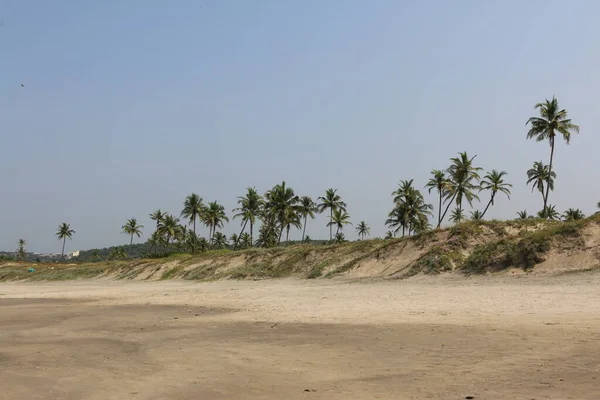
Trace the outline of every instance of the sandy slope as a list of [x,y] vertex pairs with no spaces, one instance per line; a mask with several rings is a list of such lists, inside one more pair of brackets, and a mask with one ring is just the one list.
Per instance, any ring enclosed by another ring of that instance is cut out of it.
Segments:
[[279,280],[255,282],[220,281],[211,283],[167,282],[111,282],[103,280],[53,283],[0,284],[0,399],[463,399],[469,395],[477,399],[597,399],[600,395],[600,273],[551,277],[482,277],[467,279],[451,275],[414,278],[408,281],[382,282]]

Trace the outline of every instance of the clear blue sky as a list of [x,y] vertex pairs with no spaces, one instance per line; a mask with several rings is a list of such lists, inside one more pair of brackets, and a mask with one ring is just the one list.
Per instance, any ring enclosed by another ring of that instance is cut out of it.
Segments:
[[[525,140],[527,118],[534,114],[533,105],[555,94],[582,131],[568,146],[559,141],[556,151],[557,184],[549,200],[560,210],[576,206],[591,214],[600,198],[600,172],[598,161],[600,117],[596,97],[600,93],[599,2],[588,0],[468,1],[326,0],[85,1],[2,0],[0,6],[0,133],[2,140],[0,163],[0,249],[13,250],[19,237],[27,240],[31,251],[61,251],[54,233],[60,222],[69,222],[76,233],[67,251],[127,243],[120,226],[131,216],[146,226],[144,240],[153,226],[147,215],[157,207],[179,215],[184,197],[195,191],[207,201],[218,200],[230,211],[249,185],[263,192],[284,179],[301,195],[320,196],[329,186],[339,189],[354,223],[365,219],[372,227],[372,236],[384,236],[384,221],[392,206],[391,194],[400,179],[414,178],[419,187],[425,184],[431,169],[447,168],[449,158],[466,149],[484,169],[504,169],[515,186],[510,202],[502,196],[488,216],[513,219],[517,210],[539,211],[542,197],[525,186],[525,172],[535,160],[549,161],[549,145]],[[325,216],[308,223],[310,237],[326,237]],[[227,234],[240,230],[237,221],[225,227]],[[347,236],[355,239],[354,229],[348,228]]]

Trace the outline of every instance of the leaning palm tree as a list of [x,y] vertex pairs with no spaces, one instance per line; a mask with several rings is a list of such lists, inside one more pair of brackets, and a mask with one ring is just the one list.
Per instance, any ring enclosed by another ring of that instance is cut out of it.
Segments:
[[209,242],[212,242],[212,238],[215,232],[216,228],[222,228],[225,222],[230,222],[226,215],[224,206],[221,205],[215,201],[208,203],[208,204],[201,217],[203,222],[209,229]]
[[360,237],[363,241],[365,236],[370,235],[370,228],[366,223],[365,221],[360,221],[356,228],[356,231],[359,237]]
[[562,216],[563,220],[566,221],[574,221],[584,219],[585,217],[584,213],[579,209],[576,209],[570,208],[564,212]]
[[486,207],[481,215],[482,220],[487,211],[490,205],[494,205],[494,200],[497,193],[500,192],[505,193],[510,200],[510,195],[511,193],[510,188],[513,185],[505,182],[504,181],[503,176],[508,174],[504,171],[498,172],[497,170],[493,170],[487,173],[481,181],[480,190],[491,190],[491,196],[489,201]]
[[336,193],[337,189],[330,188],[326,190],[325,195],[317,199],[321,202],[317,206],[318,213],[322,213],[328,209],[330,213],[330,219],[328,224],[326,225],[330,227],[330,242],[333,238],[333,212],[336,210],[346,211],[346,203],[342,201],[340,196]]
[[449,177],[449,181],[446,192],[446,200],[448,204],[441,218],[443,220],[449,208],[454,202],[457,209],[462,209],[463,200],[466,199],[471,206],[474,199],[479,200],[479,197],[473,192],[479,189],[479,172],[482,168],[473,166],[473,161],[476,156],[469,158],[466,152],[461,152],[458,157],[451,158],[452,165],[447,170]]
[[532,165],[534,166],[527,171],[527,185],[532,184],[532,193],[536,188],[541,194],[544,200],[545,194],[545,187],[549,188],[549,190],[554,190],[554,179],[556,178],[556,174],[554,171],[550,172],[549,167],[550,166],[544,165],[542,161],[537,161]]
[[444,195],[445,195],[449,185],[449,180],[446,175],[445,171],[437,170],[432,170],[431,173],[432,176],[425,186],[430,194],[433,189],[437,189],[439,197],[438,214],[438,220],[437,227],[439,228],[441,224],[442,212],[442,203]]
[[23,239],[19,239],[18,242],[17,257],[23,261],[26,259],[26,241]]
[[141,228],[143,228],[143,225],[138,225],[137,220],[134,218],[129,218],[126,223],[122,228],[122,232],[125,234],[130,235],[130,247],[132,246],[133,242],[133,237],[135,234],[138,238],[140,237],[142,233]]
[[[196,193],[192,193],[186,197],[184,202],[184,206],[181,212],[181,216],[189,220],[189,222],[193,227],[193,233],[196,234],[196,219],[200,218],[201,215],[204,209],[203,199],[198,195]],[[195,251],[195,242],[192,242],[192,253],[196,252]]]
[[568,145],[570,143],[571,133],[579,133],[579,126],[573,123],[571,119],[567,118],[568,114],[565,109],[560,109],[557,98],[553,96],[551,100],[546,99],[543,103],[539,103],[535,105],[535,109],[539,110],[539,117],[530,117],[525,125],[530,125],[530,129],[527,134],[527,139],[535,138],[537,142],[544,141],[548,141],[551,149],[548,170],[548,174],[543,209],[546,209],[550,187],[549,179],[551,178],[556,135],[560,134]]
[[314,214],[318,211],[316,203],[308,196],[301,196],[298,206],[298,214],[304,221],[302,225],[303,227],[302,236],[302,240],[306,239],[305,238],[305,233],[307,222],[307,218],[315,219],[316,215]]
[[67,238],[72,239],[72,235],[76,232],[70,228],[70,224],[63,222],[63,223],[59,225],[57,232],[55,234],[58,238],[59,240],[63,240],[62,252],[61,253],[61,258],[64,258],[64,252],[66,241]]
[[350,217],[346,211],[340,209],[336,209],[333,213],[333,217],[331,222],[327,224],[330,226],[334,225],[337,227],[336,232],[336,236],[342,230],[344,226],[348,224],[352,225],[352,224],[349,220]]
[[450,218],[450,220],[456,224],[460,224],[461,220],[463,220],[465,217],[462,209],[458,207],[456,207],[452,212]]
[[156,222],[156,228],[158,231],[159,226],[163,219],[166,215],[162,210],[158,209],[149,215],[152,220]]
[[[242,229],[237,239],[240,239],[248,223],[250,224],[250,248],[253,241],[253,228],[257,218],[260,216],[264,206],[264,201],[261,195],[252,187],[248,187],[247,192],[245,196],[238,197],[238,201],[239,207],[233,210],[235,213],[237,210],[237,214],[234,214],[233,219],[241,218]],[[238,243],[234,242],[234,249],[236,248]]]

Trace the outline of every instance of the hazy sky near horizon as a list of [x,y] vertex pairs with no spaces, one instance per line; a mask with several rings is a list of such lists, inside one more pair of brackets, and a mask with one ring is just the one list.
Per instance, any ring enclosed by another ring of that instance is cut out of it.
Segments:
[[[555,154],[556,186],[549,200],[561,211],[572,206],[591,214],[600,198],[600,170],[598,166],[600,114],[595,103],[600,89],[599,3],[591,0],[417,1],[381,0],[266,0],[145,1],[3,0],[0,4],[0,126],[2,153],[0,157],[0,250],[15,250],[17,238],[27,239],[29,251],[60,252],[60,244],[54,234],[59,223],[68,221],[76,232],[66,251],[128,243],[120,228],[128,217],[136,217],[145,227],[143,241],[154,227],[147,214],[158,208],[179,215],[185,196],[195,191],[206,201],[219,200],[230,213],[249,185],[263,192],[284,179],[300,195],[320,196],[329,186],[338,189],[355,224],[364,219],[372,228],[372,236],[384,236],[386,215],[393,206],[391,195],[400,180],[414,178],[417,186],[424,186],[432,169],[444,169],[458,152],[467,151],[481,168],[505,170],[514,186],[511,201],[500,195],[488,217],[513,218],[518,210],[539,211],[542,197],[525,186],[527,169],[537,160],[549,161],[549,145],[526,140],[526,119],[535,114],[533,105],[555,94],[582,130],[568,146],[559,140]],[[309,222],[307,233],[315,239],[328,236],[325,215]],[[238,219],[223,229],[228,235],[241,229]],[[489,195],[485,193],[475,207],[483,210]],[[346,236],[355,239],[354,227],[348,227]],[[438,207],[434,193],[426,198]]]

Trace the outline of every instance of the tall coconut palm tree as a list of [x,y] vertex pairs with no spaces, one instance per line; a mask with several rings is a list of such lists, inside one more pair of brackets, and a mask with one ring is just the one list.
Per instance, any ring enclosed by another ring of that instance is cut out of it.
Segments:
[[352,225],[352,224],[349,220],[350,217],[346,211],[338,208],[333,213],[332,221],[327,225],[330,226],[334,225],[337,227],[336,232],[336,236],[343,229],[344,225],[348,224]]
[[370,228],[366,223],[365,221],[360,221],[358,225],[356,227],[356,231],[359,237],[360,237],[363,241],[365,236],[370,235]]
[[284,227],[286,231],[286,242],[289,242],[289,232],[291,227],[293,226],[299,229],[302,227],[301,217],[298,211],[298,205],[296,205],[287,209],[285,216],[284,221],[282,221]]
[[298,212],[300,216],[304,220],[303,225],[302,238],[303,242],[305,238],[305,233],[307,222],[307,218],[315,219],[316,215],[314,214],[318,211],[316,203],[308,196],[301,196],[298,206]]
[[526,124],[531,127],[527,134],[527,139],[535,138],[536,141],[548,141],[551,149],[546,188],[544,199],[544,210],[547,205],[550,186],[549,180],[551,176],[555,146],[555,139],[557,134],[561,135],[567,144],[570,144],[571,133],[579,133],[579,126],[573,123],[571,119],[567,118],[568,114],[566,110],[559,107],[558,100],[553,96],[552,100],[545,99],[544,103],[539,103],[535,105],[535,109],[539,110],[539,116],[529,118]]
[[59,240],[63,240],[62,252],[61,253],[61,258],[64,258],[64,252],[66,241],[67,238],[72,239],[72,235],[76,232],[70,228],[70,224],[63,222],[64,223],[60,224],[55,235],[57,236]]
[[473,192],[479,189],[479,172],[482,168],[473,166],[473,161],[477,156],[469,157],[466,152],[461,152],[458,157],[451,158],[452,165],[447,170],[450,178],[446,192],[446,200],[449,202],[442,216],[441,220],[443,220],[450,206],[455,203],[457,209],[462,209],[463,200],[466,199],[471,206],[474,199],[479,200],[479,197]]
[[[431,215],[432,205],[425,203],[424,198],[420,190],[414,188],[412,179],[408,180],[400,181],[398,189],[391,194],[394,196],[395,209],[389,214],[390,220],[389,225],[398,228],[402,227],[402,236],[404,236],[406,228],[411,233],[415,231],[416,226],[420,232],[429,228],[428,216]],[[397,219],[396,224],[393,220]]]
[[562,216],[564,221],[574,221],[584,219],[585,217],[584,213],[579,209],[576,209],[570,208],[564,212]]
[[150,218],[151,219],[156,222],[156,228],[158,231],[159,226],[166,214],[162,210],[158,209],[153,212],[154,213],[149,214]]
[[532,184],[532,192],[537,188],[544,200],[545,194],[545,186],[548,186],[549,190],[554,190],[554,180],[556,177],[556,173],[549,170],[549,166],[544,165],[542,161],[535,161],[532,168],[527,171],[527,185]]
[[[233,210],[235,213],[237,210],[237,214],[234,214],[233,219],[240,218],[242,219],[242,229],[237,239],[240,239],[248,223],[250,224],[250,248],[253,241],[253,228],[257,218],[260,216],[264,206],[264,201],[261,195],[252,187],[248,187],[247,192],[245,196],[238,197],[238,201],[239,207]],[[234,245],[234,249],[237,248],[237,241]]]
[[442,202],[448,188],[449,184],[449,180],[447,176],[445,171],[437,170],[432,170],[431,173],[432,176],[425,186],[430,194],[433,189],[438,191],[439,198],[438,213],[438,219],[437,228],[439,228],[441,224],[442,220]]
[[140,237],[142,233],[141,229],[143,228],[143,225],[138,225],[137,220],[134,218],[129,218],[126,223],[122,228],[122,232],[125,234],[130,235],[130,247],[132,246],[133,242],[133,237],[135,234],[138,238]]
[[[193,233],[196,234],[196,219],[200,218],[202,213],[204,209],[203,199],[196,193],[192,193],[185,198],[183,208],[181,212],[181,217],[188,219],[190,224],[193,225]],[[195,253],[195,240],[191,243],[192,245],[192,253]]]
[[208,204],[201,216],[203,222],[209,229],[209,242],[212,242],[212,238],[215,232],[216,228],[222,228],[225,222],[230,222],[225,212],[225,208],[217,202],[213,201]]
[[168,250],[172,240],[180,233],[181,227],[179,224],[179,219],[175,217],[170,214],[165,214],[159,226],[158,231],[161,236],[165,238],[165,242],[166,250]]
[[333,226],[333,214],[335,210],[346,211],[346,203],[342,201],[340,196],[337,193],[337,189],[330,188],[326,190],[325,195],[317,199],[321,202],[317,206],[318,213],[322,213],[328,209],[330,213],[330,222],[326,225],[330,227],[330,242],[333,238],[333,234],[332,230]]
[[23,261],[26,259],[26,241],[23,239],[19,239],[18,242],[17,257]]
[[297,214],[297,205],[299,201],[299,198],[291,187],[286,186],[286,182],[284,181],[280,184],[276,185],[265,194],[266,203],[265,207],[266,213],[271,215],[276,221],[279,226],[279,230],[277,243],[279,246],[283,231],[288,225],[295,221],[292,216],[293,214]]
[[490,205],[494,205],[494,200],[497,193],[500,192],[505,193],[510,200],[510,197],[512,184],[504,182],[503,176],[508,174],[504,171],[498,172],[497,170],[493,170],[487,173],[481,181],[480,190],[491,190],[491,195],[490,199],[481,216],[482,220]]

